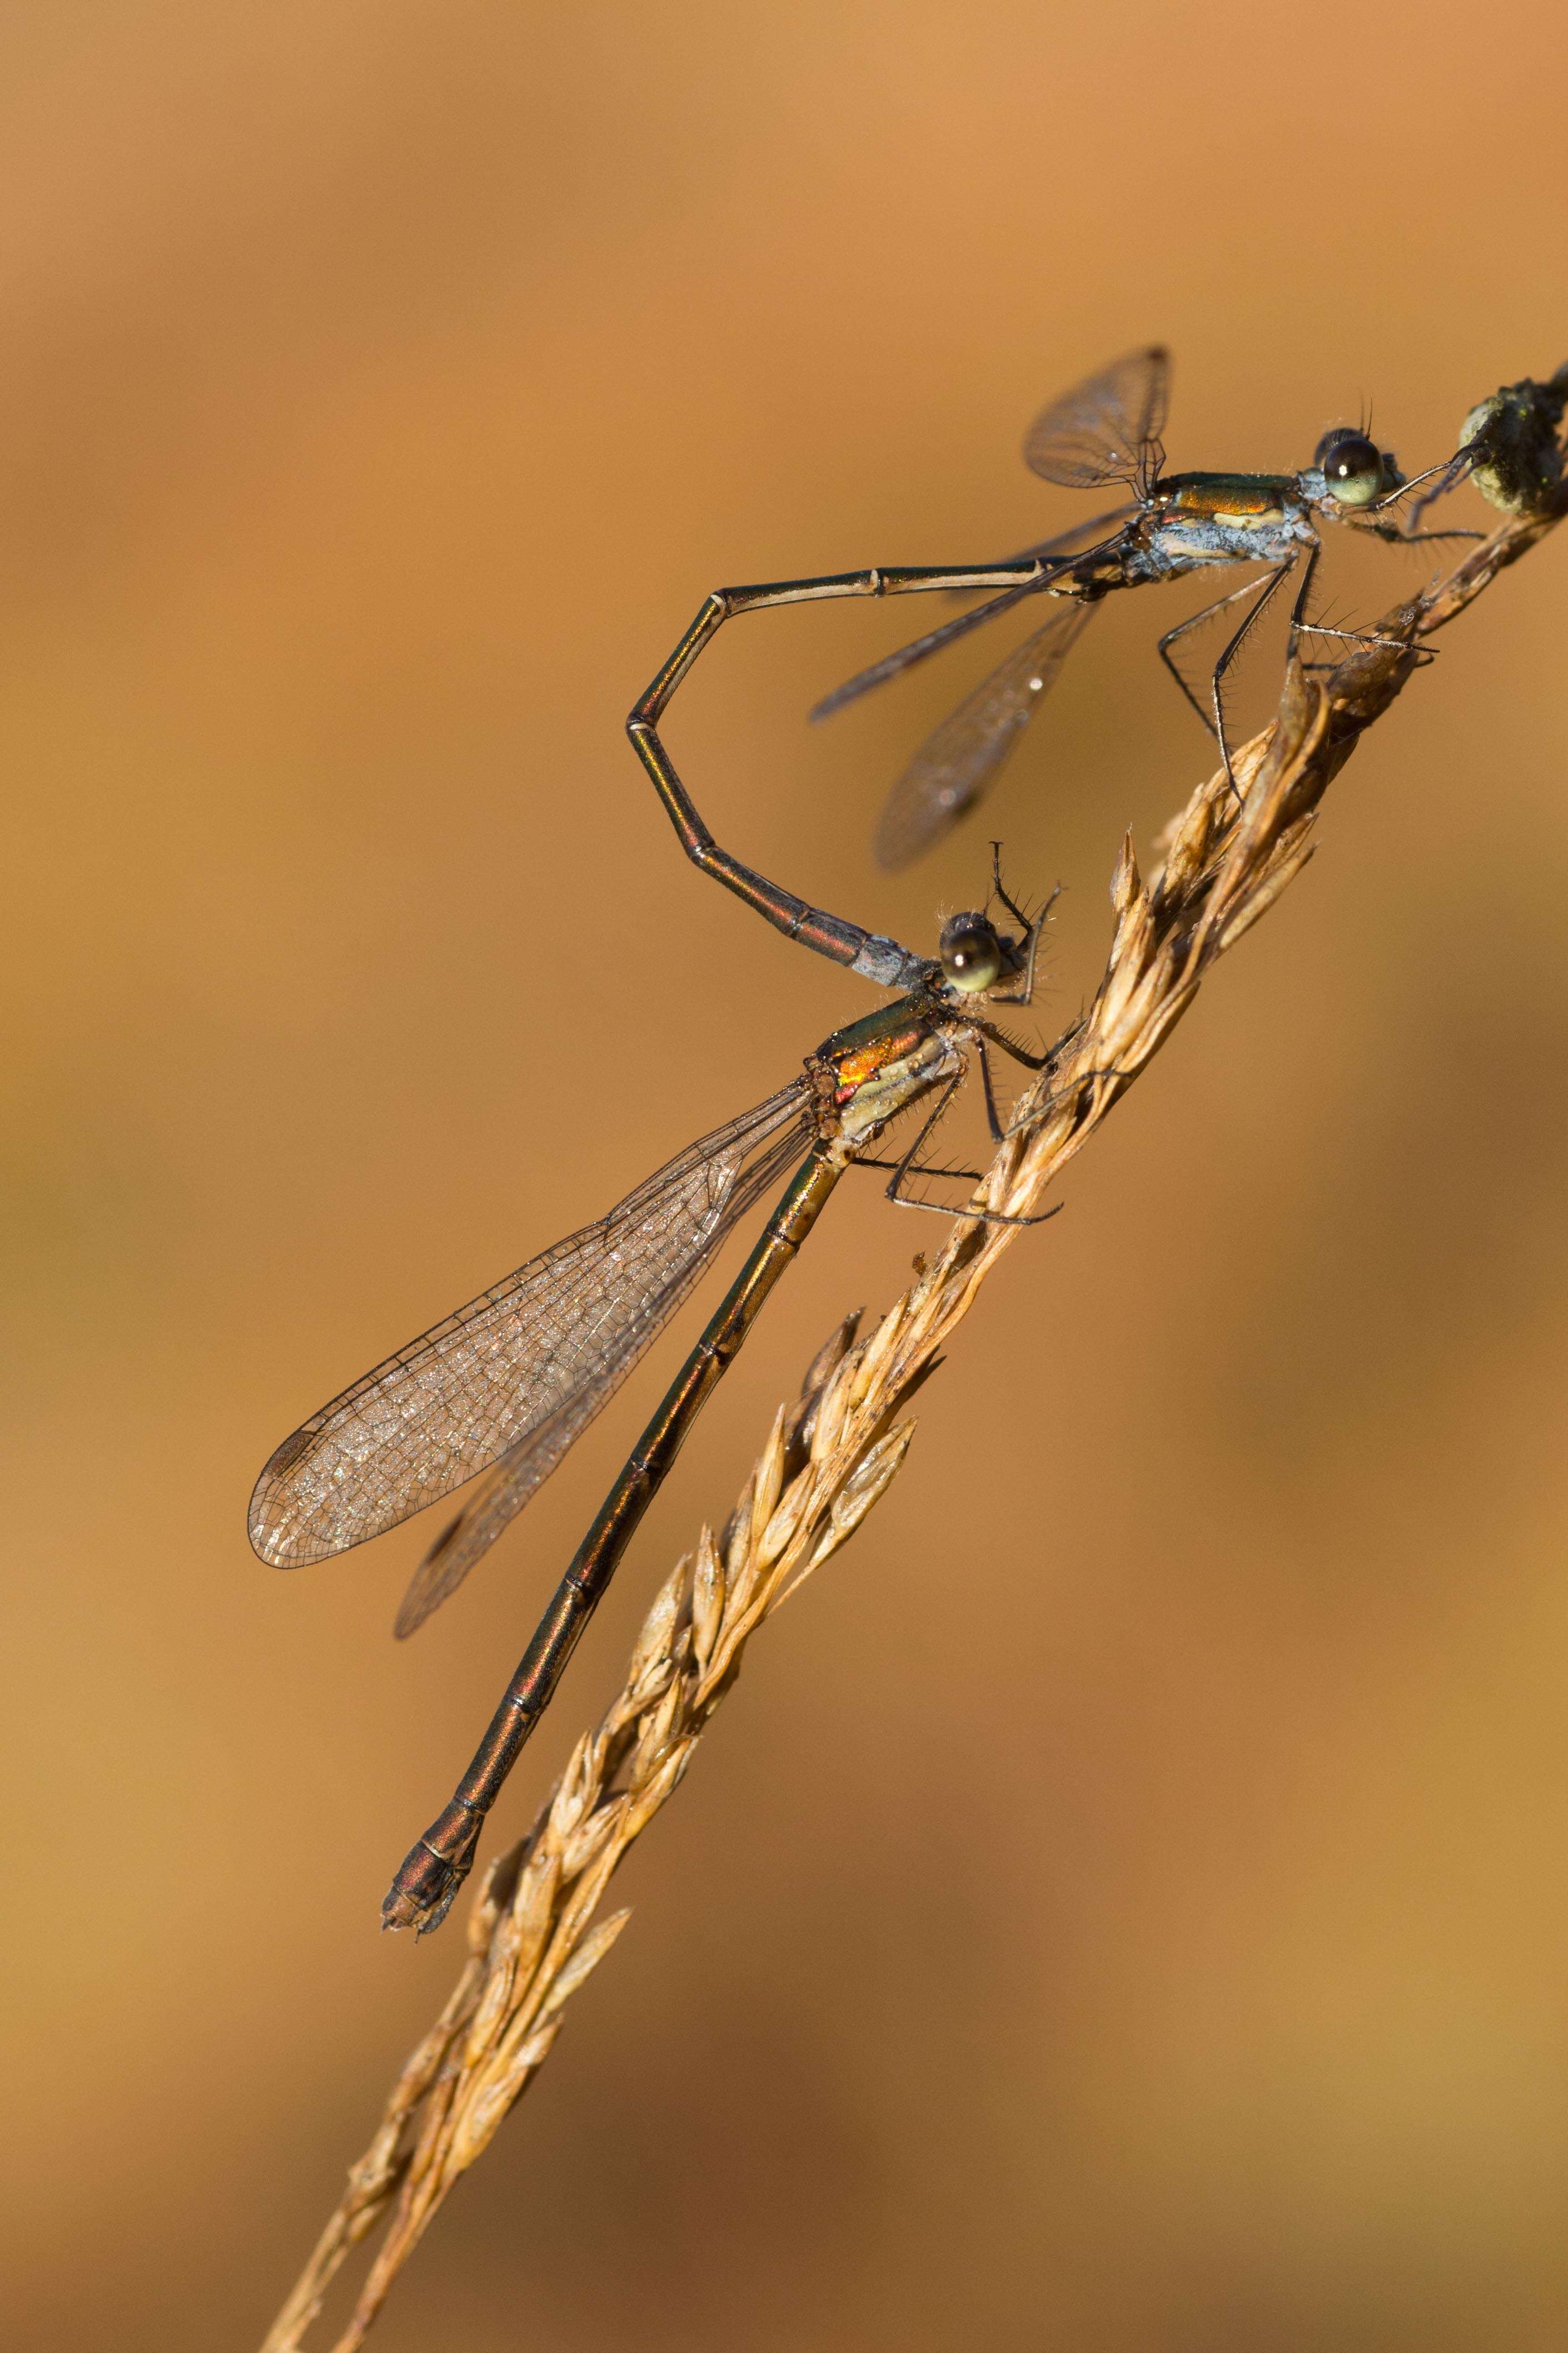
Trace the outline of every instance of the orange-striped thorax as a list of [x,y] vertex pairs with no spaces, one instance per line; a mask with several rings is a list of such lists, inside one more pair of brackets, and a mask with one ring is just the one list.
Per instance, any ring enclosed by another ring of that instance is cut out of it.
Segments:
[[1300,487],[1295,476],[1194,472],[1160,478],[1153,487],[1151,501],[1183,515],[1240,524],[1281,522],[1289,510],[1302,505]]
[[833,1034],[808,1060],[807,1068],[816,1088],[824,1134],[837,1136],[848,1150],[869,1142],[888,1122],[963,1069],[962,1056],[934,1005],[908,996]]

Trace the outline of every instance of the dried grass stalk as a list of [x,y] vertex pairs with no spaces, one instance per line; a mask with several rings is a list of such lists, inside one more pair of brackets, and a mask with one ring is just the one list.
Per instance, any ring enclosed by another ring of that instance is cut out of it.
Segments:
[[[264,2347],[264,2353],[295,2353],[339,2264],[391,2206],[389,2226],[337,2353],[360,2348],[401,2267],[457,2180],[479,2157],[553,2046],[567,2002],[610,1950],[629,1915],[597,1912],[622,1857],[677,1789],[757,1630],[843,1545],[898,1473],[913,1430],[903,1412],[1019,1229],[958,1219],[937,1257],[863,1339],[850,1318],[817,1355],[795,1406],[781,1410],[721,1540],[706,1529],[664,1585],[642,1628],[621,1693],[595,1731],[584,1736],[531,1832],[490,1866],[469,1916],[468,1962],[440,2017],[405,2065],[372,2143]],[[1507,522],[1432,592],[1397,608],[1376,626],[1391,644],[1358,649],[1322,686],[1290,665],[1277,720],[1237,755],[1239,808],[1221,771],[1198,788],[1166,833],[1164,865],[1146,882],[1127,839],[1111,881],[1115,931],[1104,976],[1088,1014],[1057,1046],[973,1198],[1015,1218],[1030,1211],[1187,1012],[1207,971],[1275,902],[1310,860],[1319,802],[1362,733],[1387,709],[1422,658],[1422,641],[1456,615],[1560,519],[1562,501],[1546,512]]]

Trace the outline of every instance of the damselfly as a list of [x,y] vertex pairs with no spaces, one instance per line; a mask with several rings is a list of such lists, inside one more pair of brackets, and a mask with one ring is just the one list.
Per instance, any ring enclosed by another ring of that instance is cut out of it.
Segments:
[[[395,1629],[406,1635],[453,1591],[618,1388],[749,1209],[787,1170],[793,1172],[756,1245],[643,1433],[561,1582],[453,1799],[404,1861],[382,1909],[385,1926],[437,1926],[469,1868],[485,1817],[696,1416],[848,1166],[889,1169],[888,1198],[903,1207],[940,1206],[909,1188],[917,1176],[979,1177],[976,1170],[923,1167],[920,1155],[976,1055],[993,1136],[1003,1135],[986,1049],[993,1046],[1033,1071],[1045,1065],[982,1011],[984,1005],[1028,1002],[1043,915],[1030,921],[994,877],[993,894],[1018,931],[994,923],[987,908],[951,917],[931,959],[808,905],[719,850],[660,745],[653,721],[720,618],[723,594],[757,603],[795,601],[791,588],[721,592],[638,707],[633,729],[690,854],[782,929],[867,977],[902,991],[893,1003],[826,1039],[793,1082],[683,1152],[603,1218],[542,1253],[374,1368],[312,1416],[271,1455],[249,1506],[250,1539],[262,1559],[284,1568],[316,1561],[381,1534],[485,1472],[481,1485],[420,1563]],[[926,1114],[901,1157],[882,1159],[871,1152],[893,1120],[918,1107]],[[1036,1223],[973,1207],[951,1212],[1000,1223]],[[858,578],[814,595],[873,592]],[[947,585],[944,574],[877,586]]]
[[[1108,594],[1214,566],[1264,565],[1264,573],[1175,625],[1159,639],[1159,653],[1184,695],[1215,738],[1234,786],[1223,703],[1223,683],[1244,644],[1287,577],[1300,569],[1289,621],[1291,649],[1302,632],[1363,643],[1384,642],[1370,635],[1309,622],[1308,606],[1321,550],[1316,520],[1342,522],[1402,543],[1461,535],[1405,530],[1384,512],[1415,486],[1360,427],[1336,427],[1321,439],[1310,466],[1294,474],[1164,473],[1163,429],[1169,390],[1169,354],[1153,345],[1127,354],[1049,405],[1032,425],[1023,447],[1026,463],[1047,481],[1084,490],[1118,485],[1132,494],[1127,502],[1023,554],[1039,564],[1038,575],[940,626],[857,674],[816,706],[811,717],[821,720],[1037,593],[1071,601],[1011,654],[928,739],[893,788],[878,826],[874,846],[884,867],[901,868],[933,843],[994,782],[1095,607]],[[1177,665],[1173,649],[1215,616],[1239,605],[1245,609],[1212,668],[1206,708]]]

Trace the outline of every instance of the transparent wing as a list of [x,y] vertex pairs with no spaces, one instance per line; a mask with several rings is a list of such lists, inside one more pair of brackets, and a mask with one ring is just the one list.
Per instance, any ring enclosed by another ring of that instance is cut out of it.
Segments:
[[999,560],[1003,564],[1016,563],[1037,557],[1044,559],[1075,558],[1090,551],[1090,544],[1139,512],[1136,504],[1125,503],[1085,520],[1045,541],[1032,545]]
[[1159,444],[1167,411],[1170,356],[1163,346],[1151,346],[1125,355],[1053,402],[1037,417],[1024,440],[1024,457],[1031,469],[1045,479],[1068,487],[1089,488],[1123,480],[1145,491],[1157,474],[1163,459]]
[[1027,638],[930,737],[897,783],[883,810],[875,837],[875,854],[884,868],[896,869],[911,862],[953,824],[994,782],[1095,607],[1092,604],[1075,602],[1058,609],[1043,628]]
[[826,718],[876,687],[916,665],[978,627],[1014,607],[1026,596],[1039,592],[1039,583],[1031,581],[995,596],[943,623],[860,671],[814,706],[809,715],[813,723]]
[[558,1410],[505,1452],[422,1559],[400,1605],[394,1630],[399,1640],[408,1637],[461,1583],[469,1570],[508,1526],[605,1403],[629,1366],[621,1366],[613,1379],[607,1375],[584,1386]]
[[[862,670],[816,704],[808,715],[814,723],[828,717],[874,688],[910,669],[1048,584],[1049,574],[1001,594],[941,625]],[[1059,570],[1090,551],[1090,543],[1136,512],[1134,507],[1124,505],[1076,525],[1073,529],[1001,561],[1010,563],[1033,558],[1062,558]]]
[[595,1223],[556,1244],[398,1352],[312,1416],[278,1449],[262,1472],[249,1506],[250,1540],[262,1559],[284,1568],[307,1564],[365,1541],[442,1498],[509,1451],[535,1445],[538,1484],[628,1374],[741,1217],[803,1151],[814,1128],[809,1087],[803,1079],[689,1147]]

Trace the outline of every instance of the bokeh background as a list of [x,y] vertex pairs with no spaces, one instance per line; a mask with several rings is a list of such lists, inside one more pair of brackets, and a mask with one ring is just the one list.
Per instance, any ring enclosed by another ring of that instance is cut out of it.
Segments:
[[[246,2348],[258,2342],[457,1965],[458,1930],[419,1947],[376,1933],[389,1869],[443,1794],[674,1350],[644,1372],[462,1599],[413,1644],[388,1632],[421,1529],[289,1577],[260,1567],[243,1508],[264,1456],[304,1412],[403,1340],[780,1082],[866,998],[685,866],[619,732],[628,704],[712,585],[852,565],[992,556],[1082,510],[1017,456],[1040,404],[1091,365],[1162,335],[1176,350],[1174,466],[1303,463],[1323,427],[1373,405],[1408,465],[1449,449],[1470,403],[1566,355],[1562,10],[1527,0],[1498,37],[1469,8],[579,0],[16,0],[0,23],[0,1059],[5,1594],[6,2126],[0,2150],[9,2342],[84,2349]],[[536,2089],[440,2221],[399,2288],[377,2341],[394,2348],[1543,2353],[1568,2341],[1568,540],[1513,573],[1446,642],[1334,793],[1310,875],[1217,978],[1148,1083],[1072,1175],[1067,1215],[1015,1251],[922,1403],[905,1474],[849,1555],[772,1632],[677,1804],[626,1875],[635,1917]],[[984,642],[811,733],[809,702],[894,641],[918,607],[773,616],[735,628],[675,710],[670,744],[722,840],[823,902],[915,941],[975,897],[984,825],[890,881],[870,862],[874,810],[899,762],[986,659]],[[1066,885],[1040,1021],[1070,1018],[1108,931],[1106,880],[1130,823],[1145,853],[1207,760],[1152,640],[1181,607],[1117,602],[1078,654],[994,807],[1015,881]],[[612,1683],[638,1609],[702,1515],[723,1511],[776,1400],[840,1312],[887,1301],[928,1236],[874,1187],[843,1193],[684,1458],[508,1799],[514,1831]],[[1419,557],[1336,550],[1325,585],[1340,613],[1369,614],[1425,573]]]

